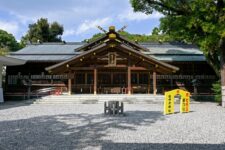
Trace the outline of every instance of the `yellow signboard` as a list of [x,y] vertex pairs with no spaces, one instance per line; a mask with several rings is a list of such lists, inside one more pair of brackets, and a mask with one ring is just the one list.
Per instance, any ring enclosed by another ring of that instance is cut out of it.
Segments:
[[185,91],[184,92],[186,93],[183,93],[181,98],[180,105],[180,111],[181,113],[185,112],[189,112],[190,110],[190,93]]
[[174,97],[171,93],[167,92],[165,93],[164,108],[164,114],[173,114],[174,112]]
[[165,116],[167,114],[173,114],[174,112],[174,98],[176,95],[180,95],[181,96],[180,105],[180,111],[181,113],[185,112],[189,112],[190,110],[190,93],[186,91],[180,89],[176,89],[168,92],[165,92],[164,108],[164,112]]

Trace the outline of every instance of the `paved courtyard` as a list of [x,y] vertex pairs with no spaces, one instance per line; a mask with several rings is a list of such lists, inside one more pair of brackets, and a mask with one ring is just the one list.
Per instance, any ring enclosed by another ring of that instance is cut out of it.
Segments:
[[[225,149],[225,109],[214,103],[191,104],[191,112],[186,114],[177,113],[172,115],[165,116],[162,114],[163,106],[159,104],[125,104],[125,116],[113,117],[103,116],[103,104],[82,104],[78,105],[59,104],[55,105],[43,104],[30,105],[28,104],[18,103],[16,104],[8,104],[0,105],[0,149],[3,150],[49,150],[85,149],[93,150],[98,149],[125,149],[129,150],[136,149],[156,149],[160,150],[165,149],[180,150],[184,149],[189,150],[199,149],[220,150]],[[176,112],[180,109],[176,106]]]

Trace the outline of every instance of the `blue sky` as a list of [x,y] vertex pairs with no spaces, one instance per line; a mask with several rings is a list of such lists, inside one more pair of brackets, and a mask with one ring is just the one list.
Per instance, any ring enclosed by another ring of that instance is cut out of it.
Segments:
[[96,26],[99,25],[106,29],[111,25],[115,25],[118,30],[125,25],[127,25],[126,31],[131,33],[144,34],[150,34],[153,28],[159,26],[159,20],[162,15],[156,12],[150,15],[146,15],[142,13],[134,13],[130,4],[128,0],[0,0],[0,29],[6,30],[8,32],[13,34],[18,41],[26,33],[28,29],[28,25],[37,21],[40,17],[48,18],[49,22],[57,21],[64,26],[64,35],[62,36],[63,40],[68,41],[81,41],[86,38],[90,38],[94,34],[100,32]]

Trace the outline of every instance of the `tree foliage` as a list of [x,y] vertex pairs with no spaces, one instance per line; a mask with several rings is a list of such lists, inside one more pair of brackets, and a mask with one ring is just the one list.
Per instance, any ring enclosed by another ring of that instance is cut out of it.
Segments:
[[0,29],[0,55],[3,55],[10,51],[15,51],[21,48],[19,44],[16,40],[14,36],[13,35],[8,33],[5,31]]
[[218,57],[222,51],[225,51],[225,0],[130,0],[135,12],[136,11],[140,11],[145,13],[150,14],[155,11],[161,12],[164,16],[161,20],[160,29],[163,33],[168,34],[176,40],[181,40],[192,43],[197,44],[203,52],[207,59],[209,63],[214,68],[215,72],[219,75],[220,65],[220,58]]
[[216,102],[221,103],[222,96],[221,93],[221,83],[222,82],[218,81],[216,82],[212,85],[212,89],[215,93],[214,97]]
[[27,33],[23,38],[22,36],[22,42],[25,43],[29,41],[32,42],[39,42],[37,41],[44,42],[58,42],[62,41],[61,39],[61,35],[62,35],[64,30],[63,26],[56,22],[51,23],[50,24],[46,18],[41,18],[37,20],[37,23],[34,23],[29,25],[29,29]]
[[[135,34],[131,34],[127,32],[123,31],[118,33],[120,33],[120,35],[121,35],[129,40],[133,41],[142,42],[166,42],[173,41],[173,40],[169,35],[161,34],[157,33],[156,35],[156,31],[151,34],[153,35],[147,35]],[[83,40],[86,41],[92,41],[97,39],[104,35],[104,33],[98,33],[94,35],[89,39]],[[153,31],[156,30],[158,29],[153,29]]]

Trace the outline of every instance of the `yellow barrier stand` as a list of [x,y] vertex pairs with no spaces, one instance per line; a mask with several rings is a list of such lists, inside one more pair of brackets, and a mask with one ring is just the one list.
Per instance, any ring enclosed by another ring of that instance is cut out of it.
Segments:
[[167,114],[173,114],[174,112],[174,95],[173,97],[172,93],[168,92],[165,93],[164,106],[164,112],[165,116]]
[[181,96],[180,105],[180,112],[182,113],[186,113],[190,111],[190,93],[186,91],[180,89],[176,89],[171,91],[165,92],[164,107],[164,113],[165,115],[169,114],[173,114],[174,112],[174,98],[176,95],[180,95]]

